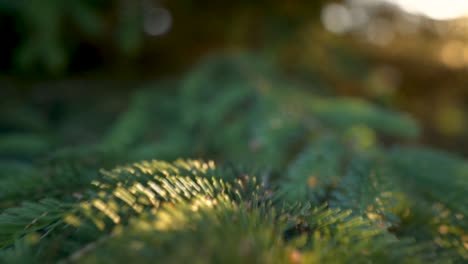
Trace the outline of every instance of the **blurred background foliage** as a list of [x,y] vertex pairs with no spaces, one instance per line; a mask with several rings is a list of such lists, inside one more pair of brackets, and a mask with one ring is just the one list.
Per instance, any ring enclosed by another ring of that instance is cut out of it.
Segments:
[[[181,73],[201,58],[212,53],[253,52],[277,65],[294,80],[314,86],[323,93],[363,97],[385,106],[390,106],[411,113],[424,124],[423,143],[438,146],[468,155],[467,135],[468,79],[466,72],[468,68],[468,19],[435,20],[422,15],[408,13],[391,4],[384,4],[380,1],[350,0],[344,1],[268,1],[268,5],[261,1],[196,1],[116,0],[112,1],[92,0],[0,0],[0,25],[2,36],[0,47],[1,100],[2,106],[25,98],[50,109],[53,115],[60,115],[60,98],[69,97],[75,100],[89,96],[109,96],[104,90],[111,90],[123,94],[138,88],[140,83]],[[115,103],[126,96],[115,96]]]

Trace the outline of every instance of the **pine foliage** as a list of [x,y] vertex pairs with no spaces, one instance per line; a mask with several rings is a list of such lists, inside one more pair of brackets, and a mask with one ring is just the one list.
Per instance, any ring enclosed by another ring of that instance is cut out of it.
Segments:
[[[387,140],[403,142],[417,138],[418,125],[406,116],[365,102],[347,98],[330,98],[282,78],[280,73],[252,56],[211,56],[179,80],[147,84],[106,114],[93,108],[84,113],[65,103],[62,110],[65,118],[51,119],[44,113],[28,110],[21,104],[7,106],[23,115],[17,120],[1,117],[0,136],[0,263],[155,263],[355,263],[462,263],[468,260],[467,208],[468,166],[465,160],[454,155],[416,147],[389,147],[379,143],[381,134]],[[75,129],[99,118],[89,135],[77,136]],[[43,117],[31,123],[27,113]]]

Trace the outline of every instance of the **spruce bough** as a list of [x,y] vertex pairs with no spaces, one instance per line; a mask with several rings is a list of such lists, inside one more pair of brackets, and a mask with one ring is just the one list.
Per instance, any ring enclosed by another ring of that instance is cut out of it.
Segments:
[[[63,109],[69,116],[49,130],[46,123],[26,127],[24,122],[8,123],[11,128],[0,132],[0,263],[155,263],[365,263],[462,263],[468,259],[467,206],[464,198],[468,187],[468,162],[454,155],[404,144],[385,147],[379,143],[381,134],[395,142],[412,142],[418,135],[418,125],[406,116],[356,99],[325,97],[307,87],[296,86],[268,64],[248,56],[212,56],[180,79],[161,81],[138,90],[113,118],[91,109],[87,116],[72,107]],[[79,128],[77,120],[93,117],[105,120],[92,139],[80,138],[79,144],[71,148],[66,141],[74,135],[69,128]],[[203,157],[203,160],[192,160],[188,157]]]

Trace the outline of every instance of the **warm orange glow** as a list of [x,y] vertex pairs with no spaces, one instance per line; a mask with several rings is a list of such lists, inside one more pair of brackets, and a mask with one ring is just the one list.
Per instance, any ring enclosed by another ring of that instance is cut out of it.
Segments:
[[440,57],[441,61],[449,67],[454,68],[461,68],[468,64],[468,46],[466,46],[463,42],[459,41],[448,41],[442,48],[440,52]]

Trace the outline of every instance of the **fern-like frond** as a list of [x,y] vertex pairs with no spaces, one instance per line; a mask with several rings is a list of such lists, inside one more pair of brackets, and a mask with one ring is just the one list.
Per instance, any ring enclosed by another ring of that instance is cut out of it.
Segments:
[[72,209],[71,205],[52,199],[45,199],[36,203],[28,202],[23,203],[21,207],[13,208],[9,208],[0,214],[0,248],[8,246],[14,243],[18,239],[22,238],[24,235],[38,233],[44,235],[54,230],[58,226],[62,224],[64,215]]
[[467,248],[468,244],[468,223],[466,219],[468,212],[468,205],[465,198],[468,190],[468,167],[466,162],[458,157],[440,152],[422,149],[406,148],[397,148],[390,152],[389,157],[393,171],[403,184],[407,194],[412,200],[411,211],[400,232],[420,237],[419,239],[432,241],[439,249],[443,253],[457,256],[458,261],[464,261],[468,260]]
[[15,134],[0,135],[0,157],[12,157],[20,159],[31,159],[42,153],[50,149],[50,141],[46,138],[40,135],[34,134],[21,134],[13,133]]
[[305,217],[305,221],[301,227],[310,237],[305,247],[309,251],[305,251],[309,259],[308,263],[362,263],[366,262],[391,263],[398,261],[405,263],[425,263],[426,260],[431,258],[431,254],[427,247],[416,244],[412,241],[406,239],[402,240],[398,239],[384,228],[375,225],[371,220],[360,217],[352,216],[352,211],[348,210],[334,209],[327,209],[323,207],[314,209],[309,215]]
[[130,261],[137,258],[140,263],[153,263],[156,258],[159,262],[170,263],[287,263],[289,255],[293,253],[295,249],[286,247],[281,238],[281,229],[276,224],[277,216],[272,210],[271,206],[253,208],[251,204],[240,204],[230,199],[226,195],[222,195],[213,200],[200,196],[188,202],[181,203],[176,206],[164,205],[156,214],[136,219],[130,223],[128,228],[117,230],[114,237],[101,246],[96,247],[92,253],[82,257],[78,263],[111,263],[117,261]]
[[62,197],[69,196],[75,192],[79,193],[81,188],[87,187],[92,180],[98,177],[98,173],[94,170],[88,168],[75,165],[63,161],[57,164],[45,164],[33,166],[26,164],[21,165],[6,171],[2,170],[0,177],[0,209],[8,204],[13,205],[24,199],[31,199],[35,200],[47,197]]
[[313,113],[322,121],[338,128],[348,127],[359,124],[366,125],[376,130],[388,134],[408,138],[414,138],[418,136],[419,132],[419,128],[413,119],[398,113],[378,108],[358,99],[338,98],[340,99],[322,98],[313,98],[308,105]]
[[325,199],[333,187],[337,185],[341,176],[345,152],[342,145],[341,146],[336,138],[319,139],[315,142],[307,146],[290,165],[285,178],[279,182],[279,189],[277,194],[282,198],[292,202],[297,201],[320,203]]
[[407,186],[411,188],[417,193],[421,194],[429,200],[440,201],[449,205],[454,209],[466,215],[468,214],[468,204],[464,202],[463,198],[468,191],[468,163],[464,160],[458,157],[440,152],[425,149],[403,148],[397,148],[390,152],[389,157],[392,163],[392,167],[398,175],[404,179]]
[[379,222],[386,225],[397,224],[400,219],[395,215],[395,211],[403,201],[403,193],[399,191],[391,174],[386,174],[383,165],[376,161],[364,156],[355,156],[351,162],[344,177],[331,195],[332,199],[330,203],[332,207],[352,209],[351,210],[356,214]]
[[111,151],[115,151],[127,149],[130,145],[135,143],[140,138],[144,135],[148,126],[151,121],[150,111],[148,111],[151,103],[151,99],[145,91],[141,91],[133,96],[127,110],[112,127],[100,144],[100,147],[105,150]]
[[[50,249],[58,243],[67,243],[67,248],[61,248],[56,254],[65,256],[80,248],[85,243],[89,243],[119,226],[126,226],[131,219],[139,216],[158,212],[162,205],[175,206],[180,203],[184,204],[200,198],[217,203],[217,200],[226,197],[234,201],[240,201],[246,199],[255,193],[258,200],[263,192],[260,186],[255,179],[244,175],[229,177],[223,179],[214,177],[219,174],[213,162],[205,162],[193,160],[179,160],[173,163],[158,161],[141,162],[126,166],[121,166],[109,171],[102,170],[102,176],[92,182],[93,188],[81,193],[80,201],[73,202],[68,204],[54,200],[46,200],[36,203],[25,203],[20,207],[7,209],[0,216],[0,242],[2,247],[12,246],[14,242],[31,233],[38,233],[43,237],[37,247]],[[254,202],[250,206],[256,206]]]

